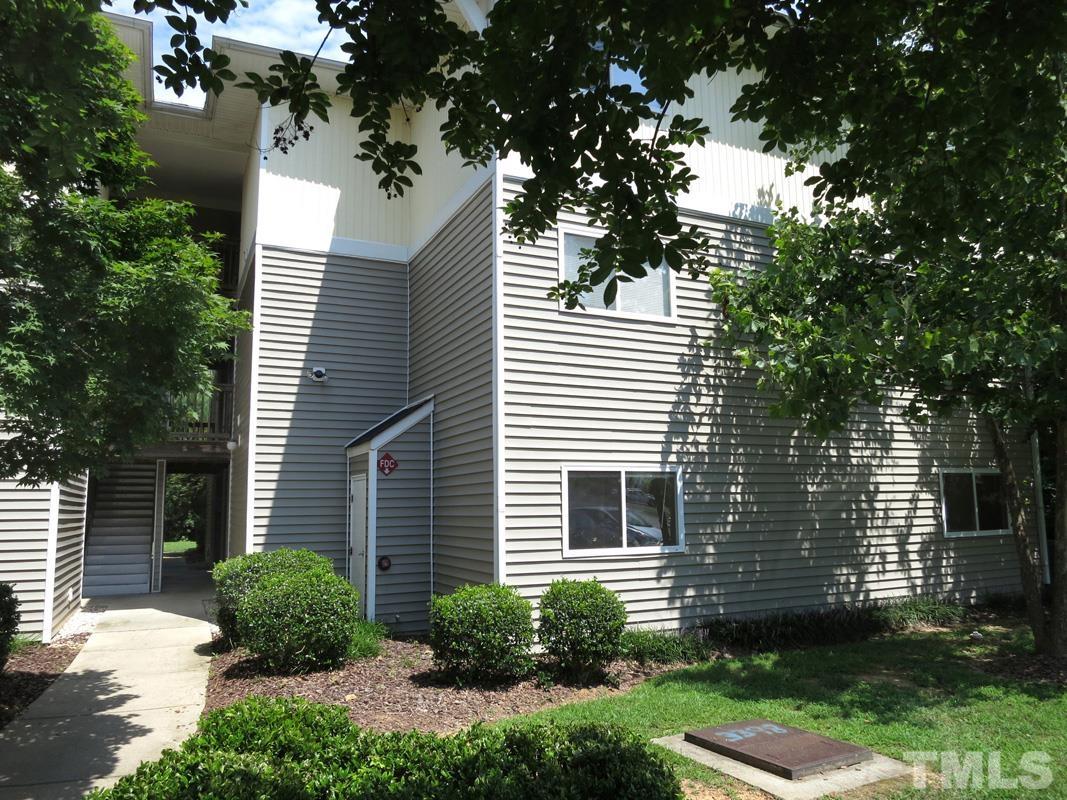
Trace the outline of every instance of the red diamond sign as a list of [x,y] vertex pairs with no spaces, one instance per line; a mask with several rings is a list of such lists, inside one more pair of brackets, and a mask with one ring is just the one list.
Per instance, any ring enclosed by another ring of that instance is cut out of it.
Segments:
[[386,452],[378,458],[378,468],[380,472],[387,476],[398,469],[400,463],[390,453]]

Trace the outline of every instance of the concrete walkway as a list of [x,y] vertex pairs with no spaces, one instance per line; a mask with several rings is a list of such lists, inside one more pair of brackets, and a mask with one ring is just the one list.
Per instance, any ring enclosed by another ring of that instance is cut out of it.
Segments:
[[82,797],[92,787],[109,785],[123,775],[133,772],[141,761],[158,758],[163,749],[176,746],[193,731],[204,704],[210,657],[211,626],[206,602],[211,593],[206,574],[165,580],[166,591],[160,594],[102,598],[93,601],[108,607],[86,644],[64,674],[16,720],[0,732],[0,800],[64,800]]

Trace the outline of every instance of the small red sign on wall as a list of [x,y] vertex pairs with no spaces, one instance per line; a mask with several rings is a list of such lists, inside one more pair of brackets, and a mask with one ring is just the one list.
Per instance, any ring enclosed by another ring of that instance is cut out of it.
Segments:
[[400,463],[390,453],[386,452],[378,458],[378,470],[387,476],[398,469]]

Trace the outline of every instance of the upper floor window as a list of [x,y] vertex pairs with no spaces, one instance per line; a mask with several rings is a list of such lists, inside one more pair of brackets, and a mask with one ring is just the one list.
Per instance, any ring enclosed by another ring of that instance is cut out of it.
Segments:
[[663,105],[653,98],[649,98],[644,81],[644,77],[639,71],[626,68],[613,62],[609,67],[609,85],[614,86],[627,86],[634,92],[644,95],[650,109],[653,113],[660,114],[663,109]]
[[[623,316],[654,317],[671,317],[672,313],[671,270],[663,263],[656,268],[647,267],[646,275],[638,280],[620,281],[615,301],[609,305],[604,303],[603,286],[594,286],[591,292],[583,297],[582,302],[586,309]],[[561,279],[572,280],[578,279],[579,267],[583,262],[582,251],[591,249],[595,245],[596,235],[560,228]]]
[[567,467],[563,468],[564,500],[564,554],[572,556],[619,555],[646,555],[652,552],[678,552],[684,549],[681,474],[679,470],[660,467],[592,467]]
[[1003,477],[997,470],[942,470],[941,475],[942,513],[945,536],[953,537],[1008,534],[1010,529],[1003,491]]

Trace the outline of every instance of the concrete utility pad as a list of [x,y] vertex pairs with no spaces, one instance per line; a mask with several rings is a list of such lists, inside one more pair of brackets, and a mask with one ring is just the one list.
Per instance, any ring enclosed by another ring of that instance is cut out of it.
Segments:
[[872,752],[868,749],[766,719],[753,719],[690,731],[684,734],[685,741],[788,779],[793,780],[860,763],[872,758]]
[[875,753],[871,759],[860,764],[794,780],[786,779],[685,741],[683,733],[653,740],[654,743],[762,790],[782,800],[815,800],[828,794],[846,792],[878,782],[910,776],[914,772],[911,766]]

